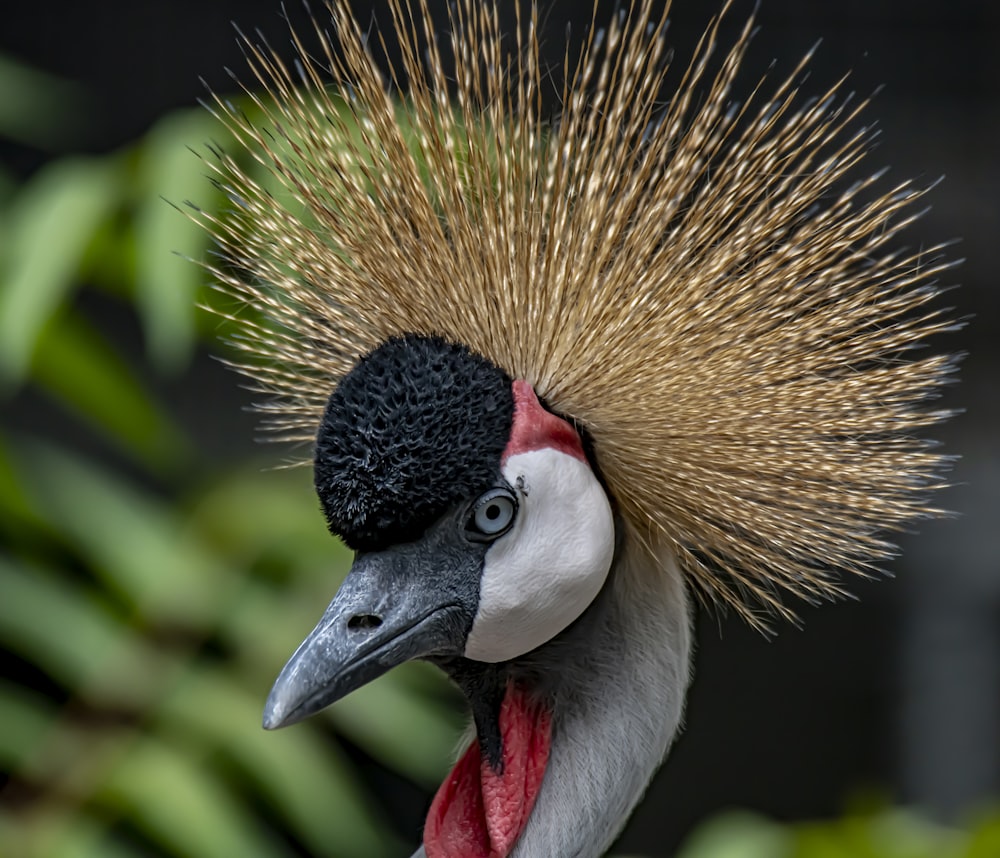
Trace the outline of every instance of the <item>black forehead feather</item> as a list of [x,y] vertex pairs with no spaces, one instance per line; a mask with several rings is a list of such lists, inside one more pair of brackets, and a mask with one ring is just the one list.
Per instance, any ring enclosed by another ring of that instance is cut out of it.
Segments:
[[316,440],[315,483],[330,529],[354,549],[369,550],[414,539],[451,506],[493,485],[511,428],[514,408],[511,378],[493,364],[462,346],[434,337],[410,334],[391,338],[368,354],[343,378],[331,395]]

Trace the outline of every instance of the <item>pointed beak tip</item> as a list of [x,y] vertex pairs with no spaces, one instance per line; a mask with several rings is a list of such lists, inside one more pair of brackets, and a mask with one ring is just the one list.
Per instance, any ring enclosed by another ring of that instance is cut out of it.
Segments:
[[271,731],[275,730],[293,723],[295,719],[291,717],[293,713],[289,712],[272,694],[266,702],[262,719],[262,725],[263,729]]

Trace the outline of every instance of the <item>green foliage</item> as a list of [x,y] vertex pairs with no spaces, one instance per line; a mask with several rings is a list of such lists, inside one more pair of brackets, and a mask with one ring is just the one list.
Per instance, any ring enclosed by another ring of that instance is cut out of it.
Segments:
[[[203,330],[216,334],[220,325],[195,311],[205,272],[189,260],[205,257],[208,238],[179,209],[188,198],[212,212],[225,203],[206,177],[206,164],[188,149],[222,132],[201,110],[168,116],[134,147],[105,157],[57,159],[20,186],[0,186],[0,390],[6,412],[39,393],[65,415],[66,426],[85,425],[104,440],[105,460],[84,457],[64,429],[44,438],[0,431],[0,645],[17,659],[0,686],[0,769],[11,774],[0,801],[0,855],[36,858],[151,855],[182,856],[399,855],[407,850],[342,744],[345,740],[416,785],[431,789],[441,777],[461,729],[454,701],[435,674],[417,666],[390,675],[321,717],[273,735],[261,732],[261,710],[269,685],[335,590],[350,558],[324,530],[306,471],[274,471],[251,459],[222,471],[205,459],[159,394],[166,374],[183,376]],[[129,310],[145,337],[147,361],[137,365],[81,305],[90,291]],[[13,82],[0,63],[0,88],[42,87],[38,100],[54,104],[66,90],[22,71]],[[0,131],[39,129],[36,117],[16,122],[17,103],[3,103]]]
[[24,65],[8,57],[0,55],[0,137],[35,146],[47,151],[62,151],[67,139],[75,136],[91,106],[85,93],[75,85]]
[[691,835],[677,858],[994,858],[1000,854],[1000,813],[994,812],[973,817],[964,831],[933,824],[912,812],[896,808],[884,807],[846,813],[841,819],[781,825],[748,812],[732,812],[721,815],[705,823]]

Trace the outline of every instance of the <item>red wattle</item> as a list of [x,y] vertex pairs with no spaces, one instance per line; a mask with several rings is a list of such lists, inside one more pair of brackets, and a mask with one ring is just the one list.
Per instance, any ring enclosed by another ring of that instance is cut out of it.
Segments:
[[427,817],[424,834],[424,848],[428,858],[506,858],[526,825],[542,782],[550,751],[551,719],[548,709],[531,699],[523,689],[511,683],[507,689],[500,708],[499,724],[502,741],[502,772],[498,776],[481,753],[478,742],[474,742],[457,763],[436,794]]

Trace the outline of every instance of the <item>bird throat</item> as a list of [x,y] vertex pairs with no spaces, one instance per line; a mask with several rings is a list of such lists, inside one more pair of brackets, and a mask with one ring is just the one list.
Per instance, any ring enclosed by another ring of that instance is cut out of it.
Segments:
[[458,761],[437,792],[427,817],[424,834],[424,848],[428,858],[507,858],[529,819],[542,783],[551,748],[551,710],[519,682],[507,680],[493,718],[484,722],[477,712],[477,728],[480,734]]

